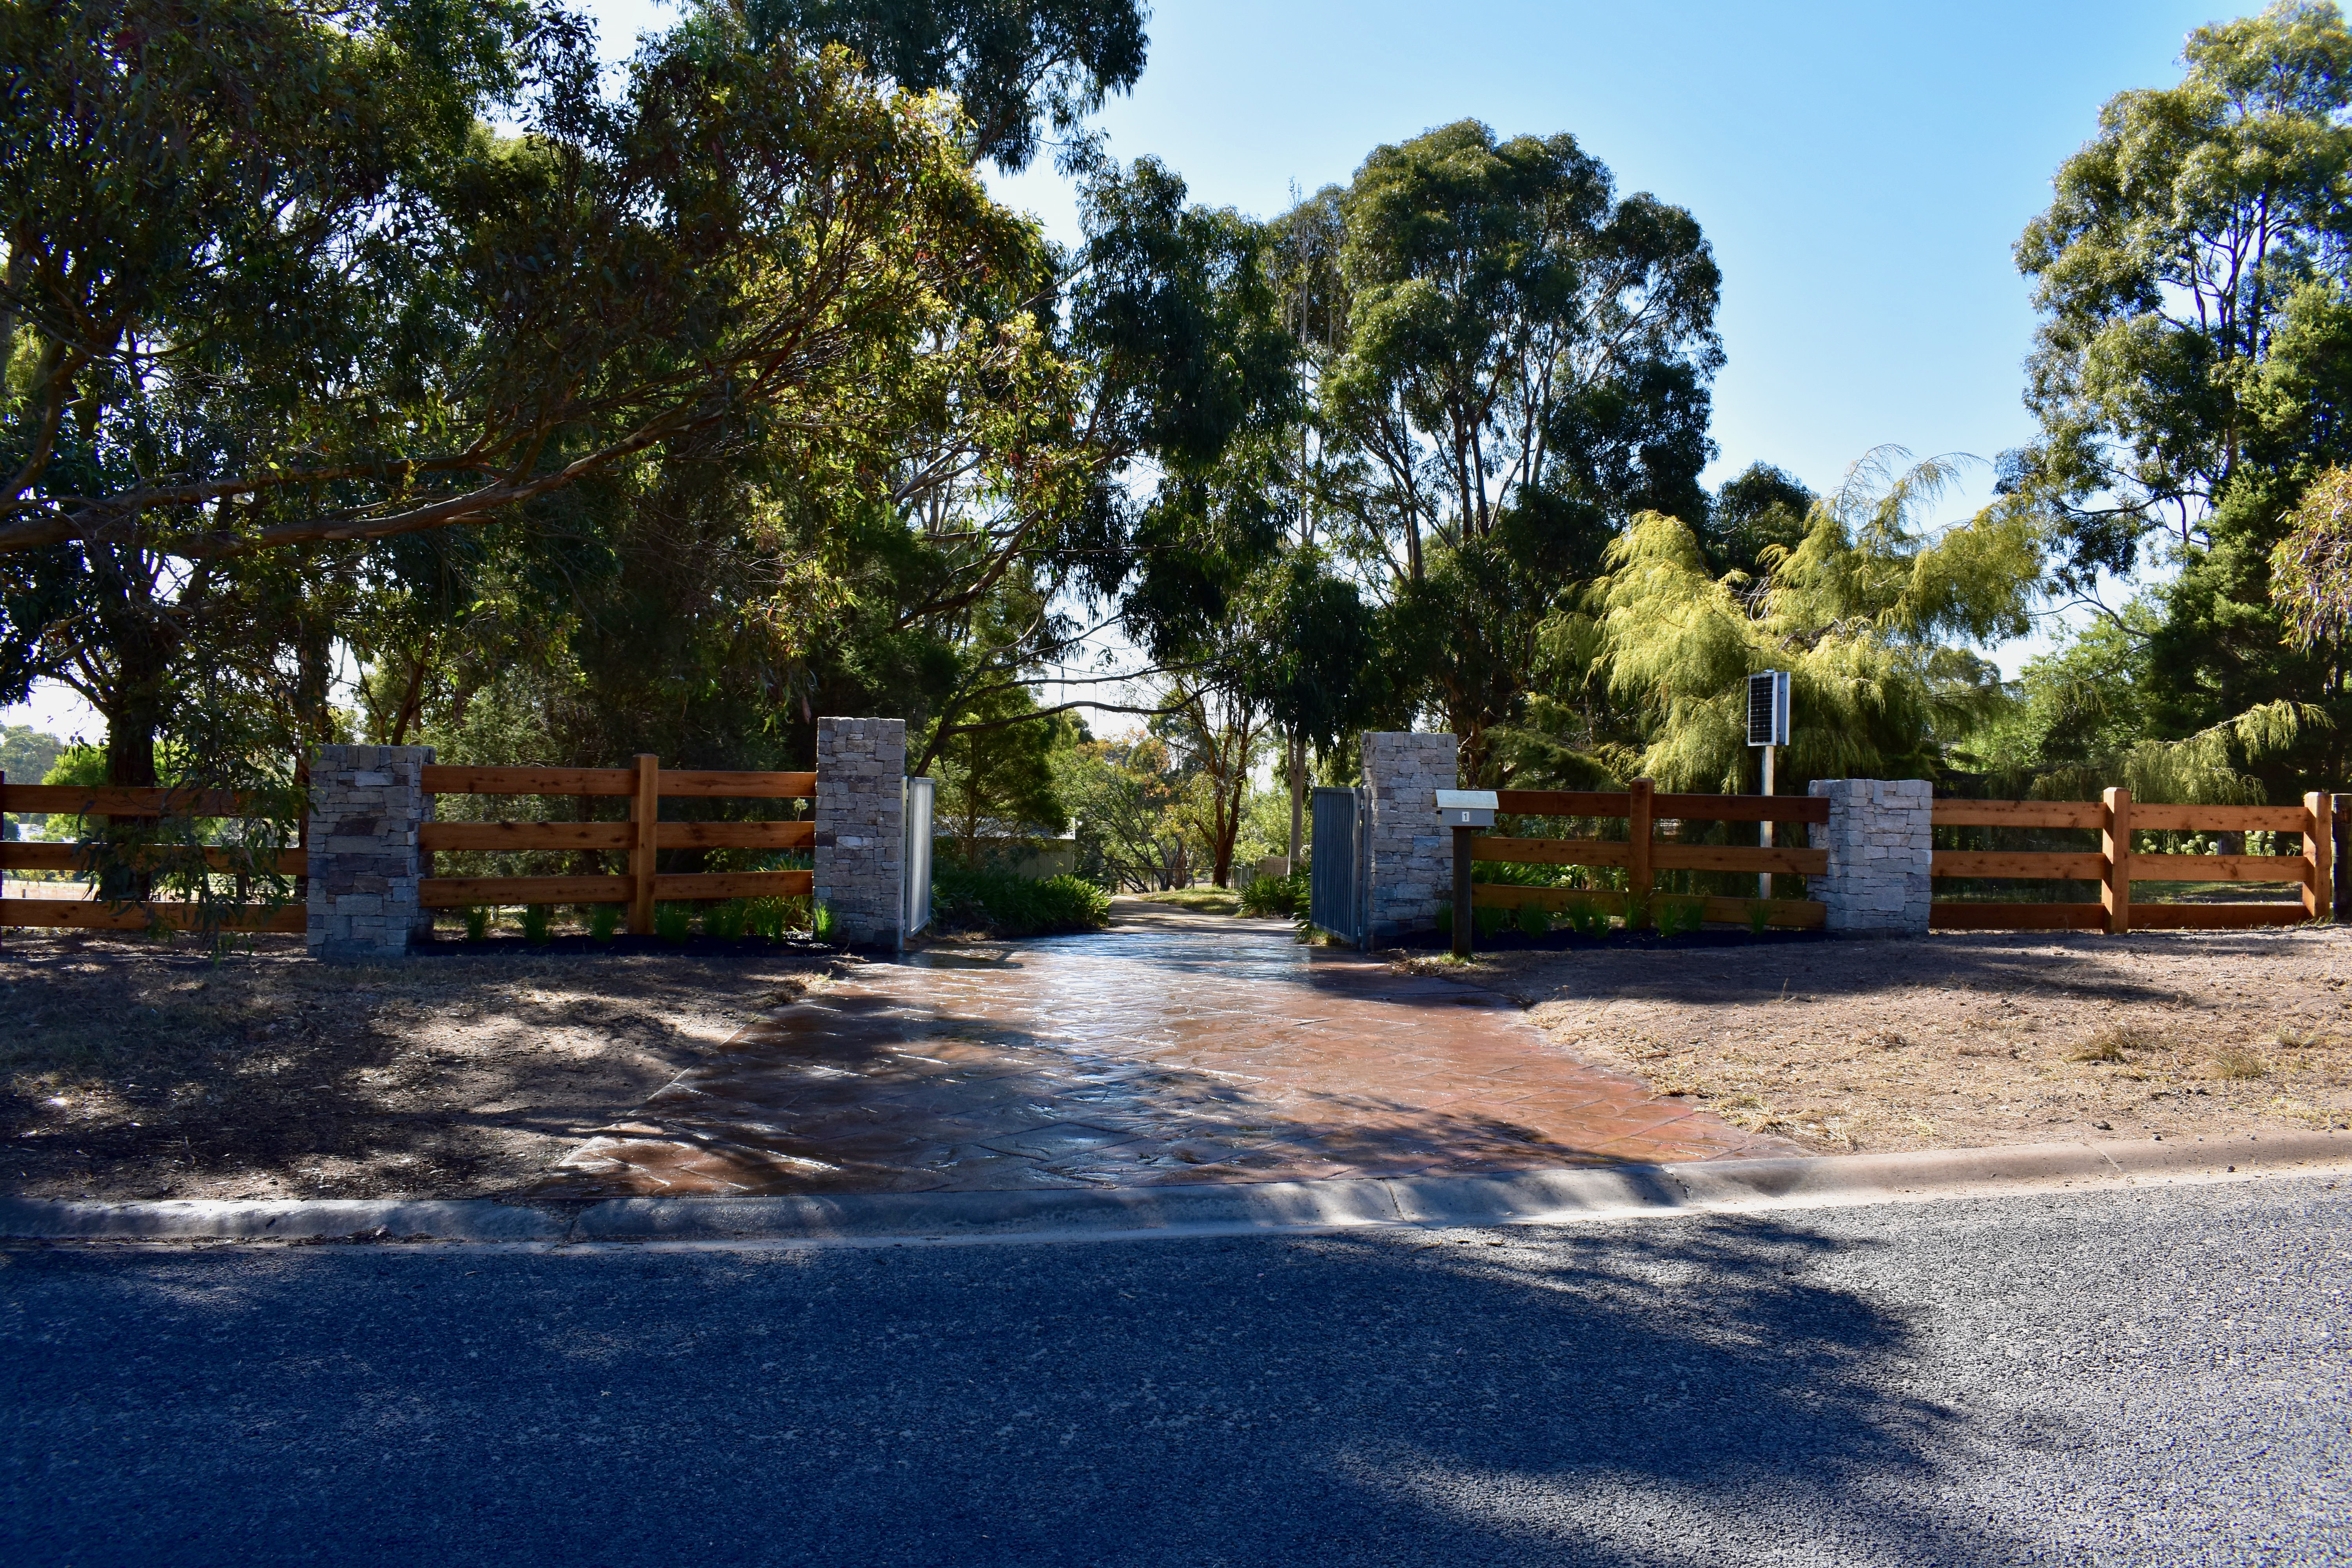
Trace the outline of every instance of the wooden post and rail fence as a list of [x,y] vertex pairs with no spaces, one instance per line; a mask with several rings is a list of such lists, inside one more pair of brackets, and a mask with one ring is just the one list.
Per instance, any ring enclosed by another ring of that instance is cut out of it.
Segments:
[[[2076,930],[2120,934],[2137,929],[2226,929],[2292,924],[2330,916],[2334,896],[2334,833],[2352,797],[2311,792],[2298,806],[2134,804],[2126,789],[2113,788],[2095,802],[1993,801],[1948,798],[1932,801],[1932,826],[2097,832],[2102,843],[2096,851],[1932,849],[1928,875],[1938,882],[1964,879],[2074,880],[2098,884],[2098,902],[1985,902],[1937,899],[1928,907],[1928,927],[1938,930]],[[1685,844],[1656,836],[1660,822],[1725,821],[1826,825],[1831,803],[1824,798],[1660,794],[1643,778],[1622,792],[1498,791],[1496,810],[1522,816],[1625,820],[1625,839],[1568,839],[1483,836],[1469,838],[1474,861],[1622,869],[1627,892],[1639,902],[1674,900],[1699,904],[1702,919],[1723,923],[1747,921],[1759,900],[1739,897],[1654,894],[1656,875],[1670,870],[1821,877],[1830,870],[1826,848]],[[2301,854],[2277,855],[2148,853],[2131,848],[2134,832],[2268,833],[2298,836]],[[2301,889],[2295,901],[2135,902],[2134,882],[2284,882]],[[1473,907],[1513,910],[1531,904],[1557,912],[1580,903],[1603,905],[1624,895],[1610,889],[1474,882]],[[1766,900],[1769,924],[1800,929],[1823,926],[1827,907],[1817,900]]]
[[[1827,824],[1830,803],[1809,797],[1658,794],[1649,779],[1636,779],[1627,792],[1498,791],[1496,808],[1499,813],[1550,817],[1625,820],[1625,839],[1559,839],[1481,836],[1471,839],[1475,861],[1623,869],[1629,894],[1639,902],[1652,900],[1658,871],[1690,871],[1820,875],[1827,869],[1827,851],[1812,847],[1693,845],[1655,837],[1660,820]],[[1533,904],[1554,913],[1580,903],[1595,903],[1621,896],[1611,890],[1473,882],[1473,907],[1513,909]],[[1810,899],[1768,900],[1770,924],[1812,929],[1824,923],[1825,906]],[[1699,904],[1703,920],[1744,922],[1758,900],[1692,895],[1662,895]]]
[[[652,935],[656,902],[810,896],[813,870],[659,874],[656,856],[660,849],[808,850],[814,843],[815,823],[809,819],[766,822],[664,822],[658,816],[663,798],[812,799],[817,787],[814,772],[662,771],[654,754],[640,754],[629,768],[574,768],[425,766],[423,787],[434,795],[627,797],[629,816],[623,822],[474,821],[423,823],[418,832],[425,869],[418,901],[426,909],[504,905],[623,903],[629,906],[628,929],[633,934]],[[618,874],[482,878],[435,877],[431,859],[435,853],[528,850],[626,852],[627,870]]]
[[[809,850],[816,839],[814,820],[664,822],[659,814],[663,799],[702,798],[807,800],[816,794],[814,772],[663,770],[653,754],[641,754],[626,768],[424,766],[422,786],[430,796],[625,797],[626,821],[425,821],[416,829],[422,872],[417,902],[425,909],[505,905],[616,903],[628,905],[631,933],[652,934],[656,902],[811,896],[813,870],[658,873],[656,852],[673,849]],[[0,811],[69,816],[100,833],[108,818],[176,816],[234,820],[251,816],[255,798],[228,792],[9,784],[0,773]],[[200,921],[194,902],[159,898],[142,903],[26,897],[0,901],[0,926],[115,930],[191,929]],[[436,853],[583,851],[626,853],[627,869],[616,874],[439,878],[431,874]],[[210,869],[229,876],[302,878],[311,870],[308,847],[267,848],[230,843],[202,850]],[[90,842],[0,842],[0,871],[86,872],[93,863]],[[306,909],[299,901],[277,906],[236,903],[215,912],[227,931],[303,932]]]

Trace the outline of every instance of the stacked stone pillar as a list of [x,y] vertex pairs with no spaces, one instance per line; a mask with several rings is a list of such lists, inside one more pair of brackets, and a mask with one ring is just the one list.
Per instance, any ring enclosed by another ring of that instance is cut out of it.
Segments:
[[867,718],[819,718],[817,737],[814,897],[832,912],[835,941],[898,950],[903,942],[906,727],[903,720]]
[[1361,738],[1362,772],[1368,812],[1367,921],[1369,939],[1374,945],[1435,928],[1437,908],[1452,897],[1453,855],[1450,835],[1441,825],[1436,807],[1436,790],[1456,788],[1460,742],[1455,735],[1366,731]]
[[1827,874],[1808,879],[1810,892],[1825,906],[1825,928],[1833,932],[1923,934],[1928,932],[1932,884],[1932,785],[1924,780],[1892,781],[1840,779],[1812,781],[1809,794],[1830,800],[1829,822],[1814,843],[1827,849]]
[[436,756],[432,747],[331,745],[317,748],[312,763],[306,847],[309,857],[307,946],[313,958],[347,961],[380,960],[403,955],[413,940],[430,935],[431,915],[418,901],[423,861],[419,845],[421,826],[431,817],[432,797],[423,789],[423,770]]

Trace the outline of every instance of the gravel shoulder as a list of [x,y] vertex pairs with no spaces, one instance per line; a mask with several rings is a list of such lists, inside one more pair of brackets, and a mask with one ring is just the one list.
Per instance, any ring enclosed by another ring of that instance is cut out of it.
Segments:
[[1839,941],[1759,948],[1496,953],[1463,964],[1418,957],[1401,962],[1512,995],[1554,1039],[1587,1060],[1632,1071],[1654,1085],[1659,1097],[1696,1100],[1740,1127],[1786,1137],[1819,1152],[1959,1148],[2128,1135],[2192,1136],[2352,1127],[2352,931],[2323,927],[2242,932],[1940,933],[1922,941]]
[[387,966],[323,966],[306,958],[300,938],[266,938],[215,961],[198,949],[114,936],[10,933],[0,959],[0,1188],[24,1195],[112,1199],[500,1195],[527,1190],[562,1152],[711,1053],[751,1019],[824,984],[843,961],[786,952],[760,959],[696,955],[436,956]]

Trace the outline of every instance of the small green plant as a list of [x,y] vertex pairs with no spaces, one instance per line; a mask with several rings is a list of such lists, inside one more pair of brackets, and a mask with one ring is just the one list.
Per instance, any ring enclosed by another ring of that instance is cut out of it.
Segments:
[[1763,936],[1769,930],[1773,910],[1771,903],[1762,898],[1749,900],[1746,916],[1748,925],[1751,935]]
[[[810,929],[813,938],[821,942],[832,942],[835,938],[835,919],[829,904],[818,901],[813,908]],[[937,891],[935,884],[935,900]]]
[[1563,913],[1570,931],[1579,936],[1596,938],[1607,935],[1611,928],[1610,916],[1595,900],[1582,900],[1569,906]]
[[617,933],[623,916],[623,906],[613,903],[600,903],[588,906],[587,921],[592,939],[599,943],[612,941]]
[[467,940],[478,942],[488,939],[493,910],[485,907],[467,907],[463,912]]
[[551,907],[544,904],[531,904],[525,907],[521,921],[521,929],[526,942],[533,945],[544,945],[551,940]]
[[1658,900],[1655,908],[1655,923],[1662,936],[1671,938],[1698,931],[1704,924],[1704,908],[1697,900],[1683,899]]
[[733,941],[743,935],[746,922],[746,914],[740,903],[732,900],[706,908],[702,919],[703,935],[718,940]]
[[1538,939],[1548,934],[1551,924],[1549,913],[1541,904],[1531,901],[1517,906],[1517,923],[1519,931],[1532,939]]
[[1490,938],[1499,933],[1510,921],[1510,910],[1492,906],[1475,906],[1474,910],[1475,928],[1481,938]]
[[656,906],[654,925],[656,933],[663,942],[683,945],[692,934],[692,911],[687,904],[674,902],[665,902]]
[[1621,915],[1627,931],[1636,931],[1646,928],[1652,923],[1654,899],[1629,891],[1621,896]]
[[745,929],[748,934],[773,942],[782,941],[790,931],[798,930],[803,921],[796,912],[800,900],[775,897],[741,900]]
[[1450,902],[1438,904],[1435,913],[1435,925],[1439,934],[1450,937],[1453,929],[1454,914],[1454,908]]

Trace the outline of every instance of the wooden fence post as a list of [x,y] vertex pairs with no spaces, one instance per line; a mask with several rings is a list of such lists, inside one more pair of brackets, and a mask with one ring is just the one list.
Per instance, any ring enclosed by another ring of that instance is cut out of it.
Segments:
[[2309,863],[2303,899],[2308,918],[2318,921],[2333,913],[2333,831],[2331,820],[2332,797],[2326,793],[2307,793],[2304,798],[2308,818],[2304,834],[2304,852]]
[[2127,787],[2111,787],[2103,792],[2104,819],[2101,848],[2107,864],[2101,889],[2108,934],[2122,934],[2130,931],[2131,918],[2131,796]]
[[1632,781],[1628,816],[1628,886],[1633,898],[1638,901],[1648,900],[1653,888],[1652,856],[1654,781],[1645,777]]
[[657,754],[639,753],[635,755],[636,782],[629,813],[636,827],[629,858],[629,873],[633,881],[629,930],[634,936],[654,934],[654,891],[659,793]]

